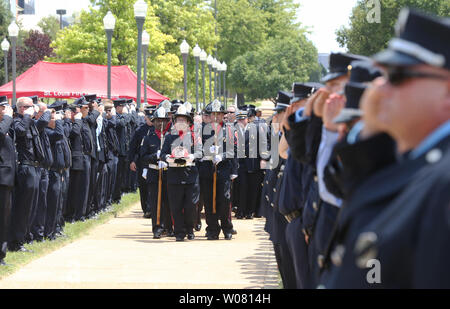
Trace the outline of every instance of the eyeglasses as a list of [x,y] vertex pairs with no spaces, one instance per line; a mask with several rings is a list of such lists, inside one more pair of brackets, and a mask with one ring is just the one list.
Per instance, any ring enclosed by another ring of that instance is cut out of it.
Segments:
[[386,70],[385,76],[389,83],[395,86],[399,86],[407,80],[417,78],[443,80],[448,80],[450,77],[436,74],[420,72],[415,71],[411,71],[406,68],[400,67],[393,67]]

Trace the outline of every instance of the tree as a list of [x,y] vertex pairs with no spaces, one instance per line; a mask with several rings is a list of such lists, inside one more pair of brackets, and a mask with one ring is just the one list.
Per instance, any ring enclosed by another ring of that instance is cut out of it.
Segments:
[[38,62],[43,60],[47,57],[54,56],[53,52],[53,48],[50,47],[51,40],[49,36],[38,31],[30,30],[28,36],[23,42],[25,43],[17,48],[17,73],[20,74],[24,72]]
[[40,20],[37,25],[42,29],[43,33],[49,36],[52,41],[56,39],[56,35],[57,33],[60,29],[60,23],[59,19],[55,16],[49,16],[45,17]]
[[395,35],[395,25],[401,8],[406,7],[413,7],[421,10],[427,12],[441,16],[450,16],[450,2],[447,0],[381,0],[380,22],[369,23],[367,17],[374,8],[366,5],[368,1],[359,0],[352,12],[350,19],[350,26],[346,27],[341,27],[336,33],[337,37],[337,41],[341,47],[346,47],[350,53],[365,55],[370,56],[386,48],[390,39]]
[[[88,12],[82,11],[79,18],[79,22],[58,32],[56,39],[52,44],[56,57],[48,59],[57,62],[107,64],[107,41],[103,25],[103,19],[109,9],[117,19],[112,42],[112,65],[129,65],[136,73],[137,53],[137,30],[133,8],[134,0],[91,0],[92,5],[99,9],[90,8]],[[167,51],[167,44],[174,42],[174,38],[160,31],[160,22],[154,11],[154,7],[150,5],[148,11],[144,27],[150,35],[151,43],[149,47],[148,70],[147,82],[163,93],[169,93],[182,78],[183,72],[178,56]]]
[[245,93],[248,99],[255,99],[274,98],[279,90],[291,90],[293,81],[304,82],[309,81],[312,74],[320,70],[317,55],[317,50],[311,42],[307,40],[303,33],[292,33],[288,36],[270,38],[265,44],[255,51],[250,51],[243,55],[236,58],[231,64],[231,72],[229,78],[236,87],[236,91]]
[[[239,100],[244,102],[243,93],[247,94],[251,98],[274,97],[278,90],[293,82],[293,77],[307,81],[309,74],[305,76],[299,72],[292,72],[291,63],[295,63],[300,56],[290,52],[284,53],[280,46],[285,46],[285,41],[294,40],[286,44],[287,49],[295,48],[295,43],[307,41],[304,35],[304,29],[296,21],[296,11],[299,6],[292,0],[217,0],[218,12],[218,29],[220,40],[218,47],[218,57],[230,64],[228,73],[229,81],[228,86],[237,92]],[[309,71],[311,76],[315,77],[314,70],[319,71],[317,61],[307,61],[305,65],[310,66]],[[313,44],[309,42],[305,45],[309,47]],[[258,61],[267,65],[261,66]],[[281,81],[282,77],[287,80]],[[317,58],[317,51],[314,57]],[[296,49],[301,53],[301,49]]]

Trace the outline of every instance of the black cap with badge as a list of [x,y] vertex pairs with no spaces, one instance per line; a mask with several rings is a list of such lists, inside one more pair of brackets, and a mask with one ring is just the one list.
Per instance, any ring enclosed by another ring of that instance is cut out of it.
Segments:
[[8,98],[5,96],[0,96],[0,106],[5,106],[9,105]]
[[68,105],[67,101],[63,100],[57,100],[52,104],[47,107],[50,109],[52,109],[56,111],[62,111],[67,109],[67,105]]
[[340,113],[334,120],[335,123],[340,123],[349,122],[359,118],[362,116],[362,112],[359,107],[360,105],[360,101],[367,87],[367,83],[372,81],[381,75],[381,71],[376,67],[372,61],[355,61],[351,63],[352,68],[351,73],[350,80],[345,87],[346,104],[344,109]]
[[113,101],[115,109],[116,108],[120,106],[126,106],[127,102],[127,99],[126,99],[121,98],[117,99]]
[[90,95],[85,95],[84,97],[87,102],[93,102],[97,100],[97,96],[94,94]]
[[89,102],[85,99],[84,95],[83,97],[81,97],[75,100],[73,104],[78,106],[80,107],[84,106],[88,106],[89,104]]
[[430,16],[412,9],[404,8],[400,13],[396,26],[396,37],[390,41],[387,49],[377,54],[373,57],[376,62],[382,65],[389,66],[413,66],[423,64],[450,70],[450,51],[448,38],[450,37],[450,18],[443,18]]
[[368,62],[369,58],[363,56],[350,54],[340,53],[332,53],[330,56],[330,62],[329,60],[330,68],[330,73],[325,76],[321,81],[325,83],[337,78],[347,75],[352,68],[350,63],[357,60],[364,60]]
[[273,111],[280,111],[284,110],[288,107],[290,106],[291,102],[293,96],[292,93],[285,91],[279,91],[276,100],[276,105]]

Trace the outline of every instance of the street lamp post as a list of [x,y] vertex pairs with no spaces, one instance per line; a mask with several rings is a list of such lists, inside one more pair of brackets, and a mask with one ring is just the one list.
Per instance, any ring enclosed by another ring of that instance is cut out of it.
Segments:
[[207,58],[207,63],[209,70],[209,101],[212,102],[212,74],[214,58],[210,55]]
[[66,10],[62,9],[60,9],[55,12],[59,15],[60,15],[60,29],[63,29],[63,25],[62,16],[66,14],[67,13]]
[[142,36],[142,41],[144,65],[144,102],[147,103],[147,87],[146,83],[147,81],[147,52],[149,44],[150,38],[149,34],[144,29]]
[[227,65],[224,61],[222,64],[223,76],[223,83],[224,99],[225,107],[227,107],[227,101],[226,84],[226,77]]
[[199,111],[199,105],[198,107],[199,101],[199,90],[198,92],[199,84],[199,62],[201,51],[202,51],[198,45],[197,43],[193,50],[193,54],[195,59],[196,65],[196,110]]
[[141,78],[142,56],[142,34],[146,16],[147,14],[147,10],[148,4],[143,0],[138,0],[134,5],[134,12],[138,30],[138,36],[137,59],[137,107],[139,110],[141,103]]
[[206,99],[206,92],[205,75],[205,63],[207,60],[207,55],[205,51],[203,49],[200,54],[200,59],[202,66],[202,78],[203,84],[202,82],[203,88],[203,103],[202,108],[204,107]]
[[5,72],[5,85],[8,81],[8,54],[10,46],[10,44],[6,38],[5,37],[1,44],[1,47],[4,52],[4,56]]
[[221,84],[222,64],[219,60],[218,62],[217,68],[218,72],[218,98],[220,102],[222,94]]
[[108,64],[107,73],[107,98],[111,100],[111,45],[112,37],[115,26],[115,19],[110,10],[106,15],[103,20],[104,24],[104,28],[107,36],[108,48],[107,46],[108,58],[107,62],[108,60],[107,66]]
[[15,21],[14,21],[9,25],[8,30],[9,36],[11,40],[12,44],[12,68],[13,88],[13,92],[12,105],[13,107],[16,103],[16,47],[17,39],[19,31],[19,27],[17,25]]
[[217,69],[218,63],[217,59],[214,59],[213,63],[214,77],[214,99],[218,98],[217,97]]
[[188,101],[187,100],[187,60],[189,52],[189,44],[185,41],[187,40],[183,40],[182,44],[180,46],[180,51],[182,55],[183,59],[184,73],[184,102]]

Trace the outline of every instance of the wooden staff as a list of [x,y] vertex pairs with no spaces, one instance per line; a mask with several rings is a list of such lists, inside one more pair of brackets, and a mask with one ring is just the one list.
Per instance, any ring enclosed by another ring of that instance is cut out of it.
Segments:
[[[157,212],[157,226],[160,226],[161,205],[162,195],[162,170],[163,169],[159,168],[159,172],[158,189],[158,193]],[[163,140],[163,121],[161,124],[161,136],[160,151],[162,150]]]

